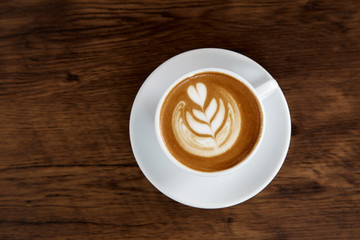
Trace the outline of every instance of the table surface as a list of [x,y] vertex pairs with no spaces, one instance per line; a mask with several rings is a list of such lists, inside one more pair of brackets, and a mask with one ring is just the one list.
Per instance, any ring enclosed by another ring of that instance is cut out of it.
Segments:
[[[0,7],[0,239],[275,239],[354,239],[360,236],[360,39],[360,0],[335,1],[277,1],[210,1],[206,0],[154,1],[28,0],[2,0]],[[132,103],[138,90],[148,75],[160,64],[169,58],[184,51],[205,47],[225,48],[244,54],[260,63],[276,78],[288,101],[292,119],[292,138],[288,155],[278,175],[263,191],[248,201],[229,208],[213,210],[198,209],[182,205],[164,196],[149,183],[136,164],[129,141],[129,119]]]

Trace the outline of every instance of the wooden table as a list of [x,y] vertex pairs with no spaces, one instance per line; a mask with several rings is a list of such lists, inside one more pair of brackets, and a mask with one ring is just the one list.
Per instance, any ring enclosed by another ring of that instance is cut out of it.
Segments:
[[[189,1],[144,1],[36,0],[20,1],[1,0],[0,5],[0,239],[276,239],[360,239],[360,1],[356,0],[336,1],[279,1]],[[233,50],[246,55],[262,64],[278,81],[288,101],[292,118],[292,141],[287,158],[279,173],[268,187],[249,201],[226,209],[204,210],[182,205],[166,197],[153,187],[138,168],[130,147],[128,128],[131,106],[137,92],[146,77],[160,64],[172,56],[188,50],[203,47],[215,47]]]

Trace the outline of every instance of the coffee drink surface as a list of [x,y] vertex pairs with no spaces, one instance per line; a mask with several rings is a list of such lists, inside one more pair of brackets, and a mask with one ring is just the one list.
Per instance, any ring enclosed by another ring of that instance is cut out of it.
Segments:
[[247,86],[238,80],[226,74],[217,72],[201,72],[185,79],[176,85],[167,95],[161,107],[160,114],[159,128],[161,137],[166,147],[174,158],[185,166],[198,171],[207,172],[214,172],[228,169],[243,161],[252,151],[259,140],[262,126],[262,115],[258,100]]

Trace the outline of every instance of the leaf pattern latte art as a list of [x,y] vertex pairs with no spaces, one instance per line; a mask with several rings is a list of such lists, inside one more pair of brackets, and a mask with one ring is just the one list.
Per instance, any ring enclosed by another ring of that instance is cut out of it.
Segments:
[[[175,108],[172,119],[172,125],[175,136],[181,147],[190,153],[198,156],[209,157],[215,156],[223,153],[230,149],[240,134],[241,122],[241,116],[237,104],[231,95],[223,89],[219,89],[216,97],[207,96],[207,88],[204,84],[199,82],[187,88],[187,94],[192,102],[189,106],[197,106],[189,110],[185,110],[186,103],[184,100],[179,102]],[[209,103],[205,106],[206,101],[209,97]]]

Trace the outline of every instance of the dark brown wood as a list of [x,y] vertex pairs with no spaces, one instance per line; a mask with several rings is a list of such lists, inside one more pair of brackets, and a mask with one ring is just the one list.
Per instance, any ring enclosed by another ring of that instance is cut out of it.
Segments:
[[[144,1],[2,0],[0,4],[0,239],[275,239],[359,239],[360,233],[360,17],[360,0],[332,1],[284,1],[192,1]],[[139,88],[151,71],[168,58],[187,50],[202,47],[216,47],[229,49],[242,53],[259,62],[277,79],[289,103],[293,126],[291,146],[285,163],[276,178],[264,191],[245,203],[229,208],[217,210],[203,210],[184,206],[164,196],[151,185],[140,171],[133,156],[129,142],[128,125],[132,103]]]

